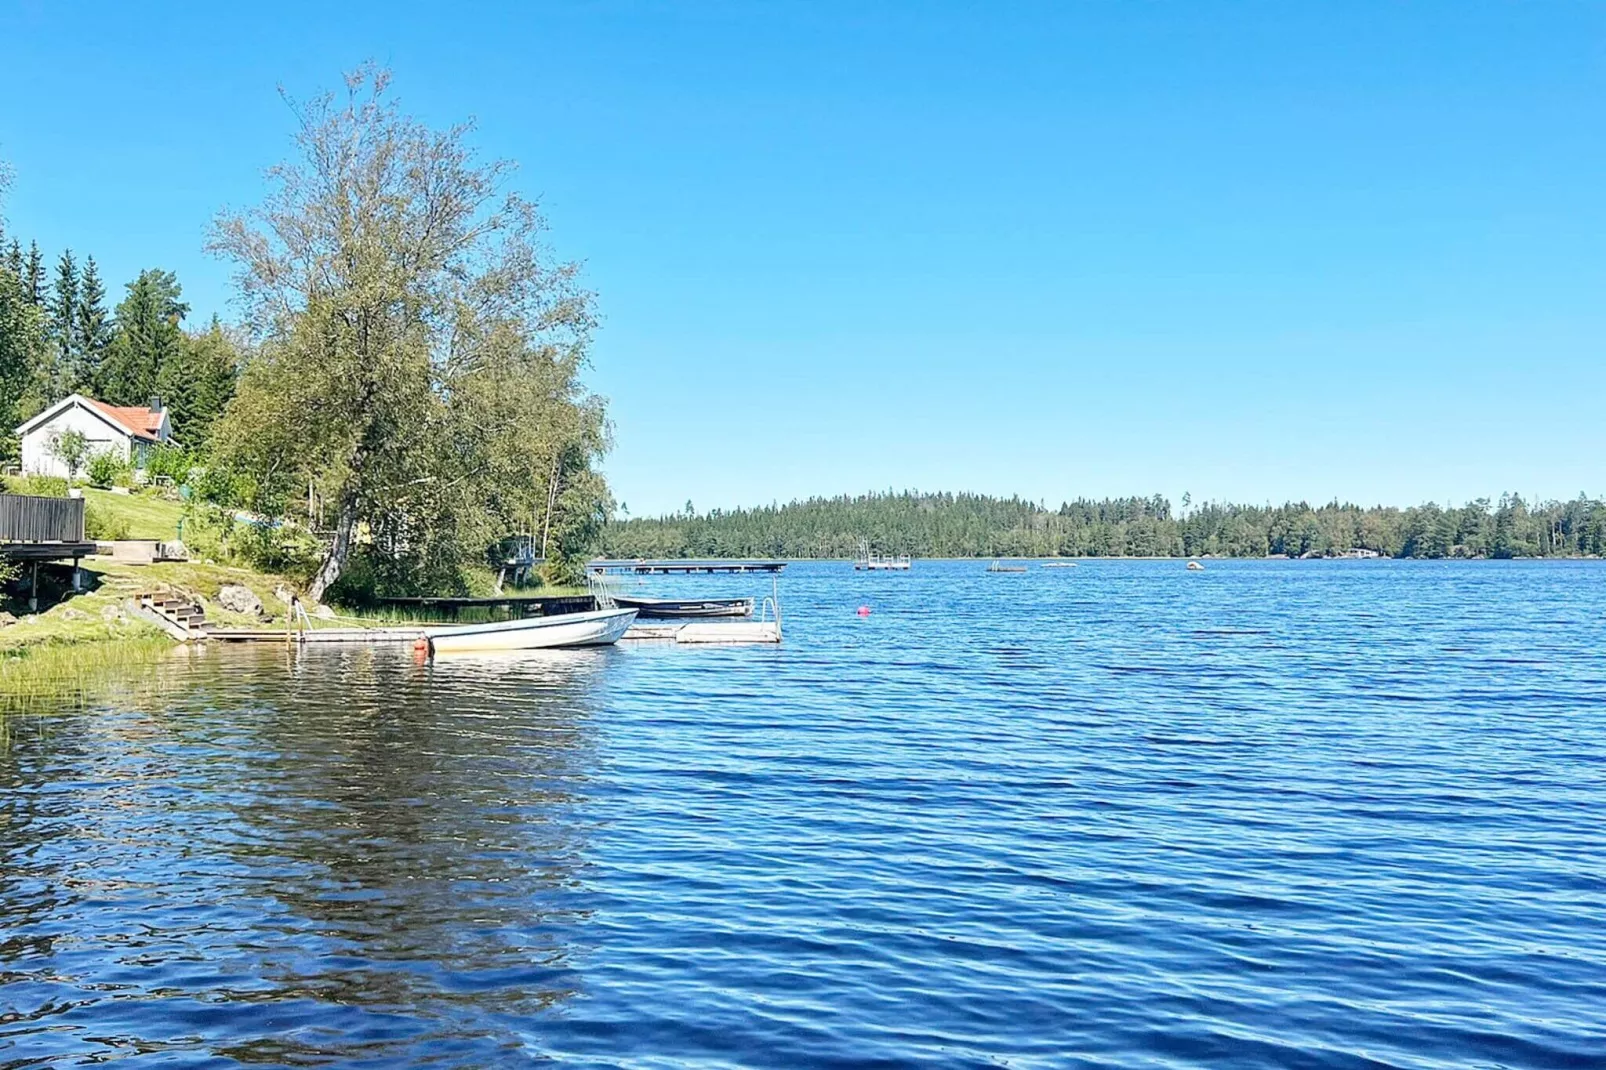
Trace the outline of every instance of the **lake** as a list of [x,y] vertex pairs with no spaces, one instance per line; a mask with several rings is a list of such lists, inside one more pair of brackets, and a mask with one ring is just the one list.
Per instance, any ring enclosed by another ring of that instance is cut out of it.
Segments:
[[[787,640],[781,648],[624,648],[415,663],[407,651],[235,647],[176,657],[125,681],[85,709],[26,711],[0,726],[0,1066],[315,1066],[905,1066],[1553,1067],[1606,1064],[1606,562],[1270,562],[1090,561],[1069,569],[988,576],[984,562],[917,562],[909,574],[855,574],[847,563],[796,563],[781,578]],[[640,594],[768,593],[768,578],[695,577],[626,582]]]

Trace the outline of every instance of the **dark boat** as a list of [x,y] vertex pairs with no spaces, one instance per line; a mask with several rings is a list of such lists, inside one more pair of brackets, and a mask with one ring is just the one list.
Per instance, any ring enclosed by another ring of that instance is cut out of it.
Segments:
[[614,600],[620,608],[636,609],[638,618],[696,618],[719,617],[748,617],[753,613],[754,602],[752,598],[672,599],[655,599],[615,596]]

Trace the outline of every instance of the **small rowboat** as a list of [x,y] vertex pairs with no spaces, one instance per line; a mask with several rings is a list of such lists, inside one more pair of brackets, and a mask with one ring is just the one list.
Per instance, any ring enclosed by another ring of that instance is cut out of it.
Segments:
[[614,601],[622,608],[635,609],[641,619],[736,617],[748,617],[752,615],[754,604],[753,598],[671,599],[656,599],[615,596]]
[[614,644],[636,619],[636,610],[623,608],[528,618],[484,624],[463,625],[426,629],[424,635],[434,652],[441,653],[511,651]]
[[1203,571],[1205,567],[1201,562],[1190,560],[1185,567],[1189,571]]

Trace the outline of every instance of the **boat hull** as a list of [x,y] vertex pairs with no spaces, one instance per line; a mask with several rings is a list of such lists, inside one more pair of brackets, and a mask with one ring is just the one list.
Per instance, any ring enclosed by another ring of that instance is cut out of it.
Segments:
[[715,599],[644,599],[616,597],[615,600],[620,607],[635,609],[640,619],[669,619],[725,617],[750,617],[753,611],[753,598]]
[[582,613],[530,618],[482,625],[465,625],[428,629],[423,633],[436,653],[511,651],[604,645],[611,645],[624,635],[637,616],[635,609],[613,609]]

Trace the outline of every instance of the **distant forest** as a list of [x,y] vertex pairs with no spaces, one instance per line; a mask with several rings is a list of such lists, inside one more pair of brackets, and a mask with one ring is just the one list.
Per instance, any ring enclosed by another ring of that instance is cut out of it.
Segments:
[[1514,493],[1452,509],[1429,504],[1408,508],[1343,504],[1258,506],[1210,502],[1176,512],[1164,496],[1076,501],[1049,508],[1022,499],[946,493],[890,492],[851,497],[817,498],[776,506],[698,514],[689,502],[683,513],[664,517],[615,520],[603,533],[606,554],[626,558],[722,557],[851,558],[865,539],[875,552],[930,557],[1172,556],[1319,557],[1360,550],[1399,558],[1606,556],[1606,503],[1586,498],[1530,505]]

